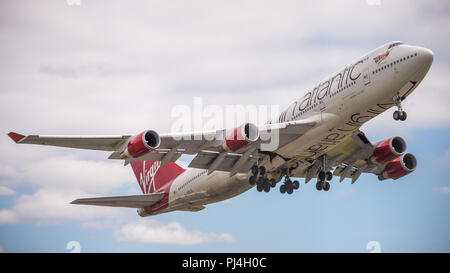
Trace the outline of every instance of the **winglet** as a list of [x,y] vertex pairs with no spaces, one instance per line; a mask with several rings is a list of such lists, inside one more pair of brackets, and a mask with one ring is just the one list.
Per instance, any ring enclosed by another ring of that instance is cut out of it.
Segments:
[[8,135],[14,142],[19,143],[24,137],[25,139],[25,136],[14,132],[10,132],[9,134],[8,132]]

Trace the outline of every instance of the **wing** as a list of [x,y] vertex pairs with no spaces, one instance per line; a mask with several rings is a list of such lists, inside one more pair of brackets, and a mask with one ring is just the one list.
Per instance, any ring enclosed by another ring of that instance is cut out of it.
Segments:
[[155,193],[151,194],[139,195],[123,196],[105,197],[87,198],[77,199],[71,202],[71,204],[91,205],[100,206],[120,207],[137,208],[141,208],[153,205],[164,197],[164,193]]
[[[232,175],[239,173],[247,173],[259,158],[259,151],[271,149],[275,150],[287,144],[293,140],[301,136],[317,124],[317,120],[302,120],[297,121],[263,125],[258,127],[259,138],[254,142],[246,146],[234,151],[224,151],[223,146],[227,130],[220,130],[197,133],[167,134],[161,135],[161,142],[159,148],[153,153],[148,153],[137,159],[141,160],[156,161],[162,161],[162,165],[170,161],[175,161],[183,154],[196,154],[195,158],[191,161],[189,167],[194,168],[208,169],[209,173],[216,170],[228,172]],[[120,159],[120,155],[117,151],[110,156],[111,159]],[[273,139],[277,140],[274,148],[271,144]]]
[[372,164],[369,159],[373,153],[374,148],[374,144],[370,142],[362,131],[358,130],[328,153],[329,158],[335,158],[336,160],[331,164],[336,167],[333,174],[340,177],[340,183],[346,178],[351,178],[353,184],[363,172],[374,172],[378,166]]
[[328,153],[329,158],[337,159],[330,164],[334,169],[333,175],[340,176],[340,183],[346,178],[351,178],[353,184],[359,178],[362,173],[371,173],[377,175],[379,180],[390,179],[397,179],[415,170],[417,163],[415,157],[411,154],[406,152],[406,142],[401,138],[397,136],[389,138],[379,142],[373,143],[369,141],[363,132],[357,130],[348,138]]
[[[333,175],[340,176],[340,182],[346,178],[351,178],[353,184],[363,172],[370,172],[378,175],[381,172],[380,165],[375,164],[371,161],[371,157],[377,144],[377,143],[374,144],[369,141],[363,132],[358,130],[344,140],[335,147],[326,153],[326,163],[325,161],[326,171],[331,171],[334,169]],[[321,158],[317,158],[314,162],[309,163],[303,160],[296,161],[298,168],[295,166],[291,175],[295,177],[305,177],[305,182],[308,183],[313,178],[317,177],[319,171],[322,167],[324,163]]]
[[25,136],[11,131],[8,135],[9,137],[19,144],[33,144],[54,146],[63,147],[83,149],[99,150],[108,151],[114,151],[119,150],[122,146],[131,136],[119,135],[88,136],[75,136],[53,135],[31,135]]
[[128,144],[134,137],[127,135],[99,136],[71,136],[49,135],[30,135],[26,136],[12,132],[8,134],[16,143],[23,144],[33,144],[75,148],[108,151],[114,151],[108,159],[116,159],[125,160],[125,165],[134,160],[160,161],[164,164],[175,161],[183,154],[197,154],[190,166],[191,167],[207,169],[211,172],[217,169],[223,171],[229,171],[231,174],[248,172],[251,167],[258,158],[257,150],[263,150],[270,146],[273,135],[277,137],[277,147],[281,147],[304,134],[316,124],[317,120],[301,120],[297,121],[263,125],[257,128],[260,136],[257,140],[237,150],[229,151],[224,151],[223,146],[228,130],[217,130],[198,132],[176,133],[164,134],[159,135],[160,142],[158,147],[138,157],[132,158],[123,156]]

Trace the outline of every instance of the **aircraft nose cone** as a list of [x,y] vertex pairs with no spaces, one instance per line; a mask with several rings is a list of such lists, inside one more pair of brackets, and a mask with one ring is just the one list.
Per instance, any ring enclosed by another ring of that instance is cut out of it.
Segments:
[[420,61],[421,66],[428,67],[430,67],[433,61],[434,57],[434,53],[430,50],[426,48],[420,48],[419,52],[420,56],[419,55]]

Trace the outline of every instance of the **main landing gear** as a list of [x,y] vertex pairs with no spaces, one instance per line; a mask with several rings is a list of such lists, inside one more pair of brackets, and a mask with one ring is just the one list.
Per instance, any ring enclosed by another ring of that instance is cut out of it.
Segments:
[[329,171],[325,171],[327,168],[328,163],[328,159],[326,155],[324,155],[319,158],[321,167],[320,165],[320,170],[318,174],[318,179],[316,185],[316,189],[319,191],[323,190],[327,192],[330,188],[330,183],[327,181],[331,181],[333,177],[333,174]]
[[330,183],[326,181],[331,181],[333,176],[331,172],[330,171],[324,172],[325,171],[320,171],[318,175],[318,180],[316,184],[316,188],[318,191],[325,190],[323,191],[328,191],[330,188]]
[[401,104],[401,100],[400,96],[396,96],[394,99],[396,105],[398,109],[399,110],[394,111],[393,115],[393,119],[395,120],[399,120],[403,121],[406,120],[407,116],[407,113],[404,111],[403,110]]
[[253,175],[249,178],[249,182],[251,186],[256,184],[257,191],[260,192],[264,191],[265,192],[269,192],[272,187],[273,189],[276,185],[276,180],[272,178],[273,179],[268,179],[266,175],[266,170],[264,166],[259,167],[255,165],[254,165],[251,170],[251,171]]
[[[271,188],[275,187],[278,181],[274,179],[268,179],[267,177],[266,170],[264,166],[260,166],[254,165],[251,170],[252,175],[249,179],[250,185],[256,185],[257,192],[270,192]],[[323,190],[327,192],[330,188],[330,183],[327,181],[332,181],[333,175],[331,171],[323,171],[329,169],[326,168],[327,164],[327,160],[326,156],[323,156],[318,163],[320,170],[317,176],[318,177],[316,185],[316,189],[319,191]],[[295,180],[291,180],[290,175],[290,171],[286,169],[282,169],[282,177],[284,177],[284,181],[279,189],[281,194],[292,194],[295,190],[299,189],[300,185],[299,181]]]
[[285,193],[292,194],[294,190],[300,189],[299,188],[300,184],[297,180],[293,181],[287,176],[286,177],[284,182],[280,187],[280,191],[283,195]]

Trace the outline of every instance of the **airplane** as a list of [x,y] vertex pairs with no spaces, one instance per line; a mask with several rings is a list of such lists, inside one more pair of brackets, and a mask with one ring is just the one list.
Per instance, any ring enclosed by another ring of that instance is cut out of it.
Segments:
[[[130,164],[138,181],[143,195],[83,198],[74,200],[72,204],[136,208],[139,216],[143,217],[174,211],[200,211],[207,205],[237,196],[256,186],[258,192],[268,192],[280,182],[279,191],[283,194],[291,194],[300,187],[300,182],[293,177],[305,178],[305,184],[315,177],[317,191],[328,191],[333,176],[339,176],[339,182],[348,177],[353,185],[363,173],[373,173],[379,180],[398,179],[413,172],[417,166],[417,159],[410,153],[406,153],[406,141],[397,135],[378,142],[371,142],[360,129],[362,125],[382,113],[394,107],[393,120],[406,121],[407,115],[401,103],[414,91],[424,78],[431,66],[434,56],[432,51],[422,47],[409,45],[398,41],[393,41],[376,48],[322,81],[302,97],[294,101],[277,117],[260,126],[248,122],[231,129],[160,134],[152,130],[146,130],[136,135],[101,135],[97,136],[31,135],[26,136],[13,132],[8,134],[17,144],[33,144],[106,151],[112,152],[108,159],[123,160],[125,165]],[[182,154],[196,156],[185,169],[176,162]],[[276,138],[276,147],[266,148]]]

